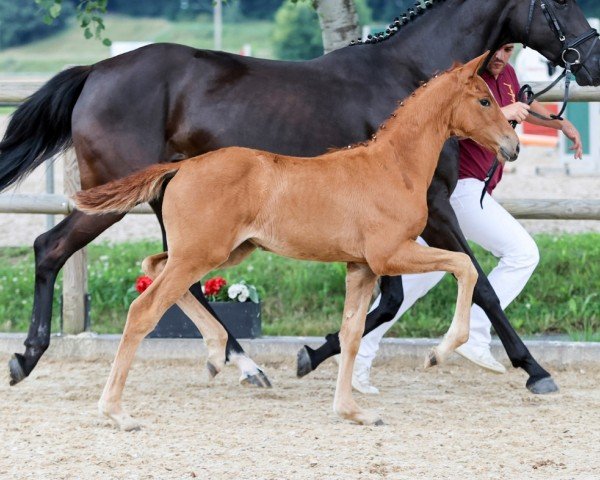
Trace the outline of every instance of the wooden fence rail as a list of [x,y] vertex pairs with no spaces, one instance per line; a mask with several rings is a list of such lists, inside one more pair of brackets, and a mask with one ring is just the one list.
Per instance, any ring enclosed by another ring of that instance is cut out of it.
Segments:
[[[0,82],[0,106],[15,106],[23,102],[24,99],[32,94],[40,88],[46,81],[39,79],[34,80],[20,79],[2,79]],[[570,87],[570,101],[579,102],[600,102],[600,88],[596,87],[582,87],[573,82]],[[553,102],[562,101],[564,94],[564,83],[559,81],[559,84],[539,98],[539,100]],[[534,92],[540,91],[548,85],[543,82],[528,82],[532,87]]]
[[[515,218],[524,219],[549,220],[600,220],[600,199],[583,200],[569,199],[554,200],[550,199],[519,199],[503,200],[498,200]],[[55,194],[0,194],[0,213],[57,214],[66,215],[72,212],[74,208],[73,202],[63,195]],[[128,213],[139,214],[154,214],[147,203],[136,207]]]

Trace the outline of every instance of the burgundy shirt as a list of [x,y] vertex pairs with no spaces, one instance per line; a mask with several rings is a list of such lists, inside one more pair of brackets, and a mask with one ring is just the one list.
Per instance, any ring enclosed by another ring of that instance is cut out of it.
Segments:
[[[459,179],[470,178],[474,178],[483,181],[495,158],[495,154],[469,139],[459,141],[460,148],[459,165]],[[499,105],[503,107],[516,102],[520,86],[514,68],[508,64],[496,79],[487,71],[483,72],[481,76],[486,82]],[[500,163],[488,187],[488,193],[491,193],[502,177],[503,167]]]

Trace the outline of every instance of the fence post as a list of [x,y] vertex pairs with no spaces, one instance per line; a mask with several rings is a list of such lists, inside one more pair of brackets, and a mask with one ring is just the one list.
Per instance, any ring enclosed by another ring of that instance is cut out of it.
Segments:
[[[77,334],[85,331],[86,305],[85,297],[87,290],[87,253],[85,247],[71,256],[63,268],[63,291],[62,314],[63,321],[62,330],[64,334]],[[73,149],[70,149],[63,154],[64,170],[64,193],[69,197],[80,189],[80,179],[78,167],[75,154]]]

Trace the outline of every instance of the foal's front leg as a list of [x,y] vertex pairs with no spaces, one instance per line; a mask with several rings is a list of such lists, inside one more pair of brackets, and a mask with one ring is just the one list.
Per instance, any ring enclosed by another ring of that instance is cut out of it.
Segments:
[[382,263],[378,263],[377,272],[387,275],[397,275],[411,273],[424,273],[434,271],[446,271],[451,273],[456,277],[458,285],[458,292],[455,313],[450,326],[441,343],[431,351],[425,361],[425,368],[444,362],[449,354],[468,340],[469,335],[470,313],[473,291],[478,275],[476,270],[467,254],[448,251],[430,247],[425,247],[413,241],[406,241],[398,250],[397,254],[386,260],[382,258]]
[[346,294],[342,325],[339,335],[341,350],[341,356],[334,400],[334,411],[343,418],[351,420],[360,424],[378,424],[382,423],[378,415],[361,409],[353,399],[351,382],[355,359],[364,329],[366,313],[377,277],[367,264],[348,263],[347,267],[346,284]]

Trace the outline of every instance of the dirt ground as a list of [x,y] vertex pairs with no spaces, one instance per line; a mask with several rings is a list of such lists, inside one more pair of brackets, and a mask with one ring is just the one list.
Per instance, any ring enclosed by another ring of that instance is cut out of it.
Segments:
[[353,425],[335,417],[331,409],[336,370],[332,361],[306,379],[295,379],[293,363],[266,366],[274,387],[271,391],[237,386],[237,372],[230,366],[211,385],[206,385],[203,367],[190,361],[140,361],[134,364],[124,396],[124,406],[145,425],[140,432],[120,432],[96,412],[96,403],[111,366],[109,361],[66,362],[44,359],[29,379],[13,388],[5,381],[0,382],[0,437],[3,451],[0,457],[0,479],[183,479],[187,478],[234,479],[422,479],[426,478],[529,479],[597,479],[600,466],[600,391],[597,385],[598,371],[571,370],[554,373],[562,392],[545,398],[527,393],[524,374],[516,371],[498,377],[463,364],[426,372],[388,364],[375,369],[371,377],[383,392],[377,397],[357,396],[363,405],[380,411],[386,424],[377,428]]

